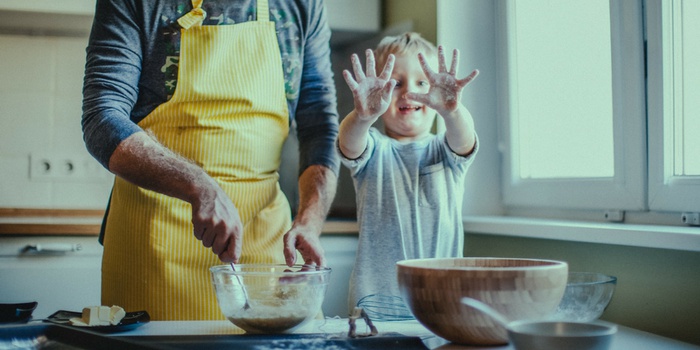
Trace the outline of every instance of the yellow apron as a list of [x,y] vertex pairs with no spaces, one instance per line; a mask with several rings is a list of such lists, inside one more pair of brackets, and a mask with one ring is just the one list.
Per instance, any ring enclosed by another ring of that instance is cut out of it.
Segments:
[[[181,31],[181,48],[177,86],[172,98],[157,108],[138,124],[144,129],[152,131],[160,142],[170,149],[196,162],[221,185],[238,209],[244,228],[241,263],[284,263],[282,236],[291,226],[291,209],[278,184],[278,174],[282,145],[289,132],[289,116],[285,94],[281,59],[274,23],[270,21],[267,0],[260,0],[257,5],[258,21],[222,26],[199,26],[205,14],[201,9],[201,0],[192,0],[194,10],[180,20],[183,27],[194,25]],[[147,310],[153,320],[179,320],[224,319],[217,305],[208,267],[222,263],[215,254],[194,237],[190,203],[143,189],[116,178],[105,230],[102,285],[102,305],[120,305],[128,311]]]

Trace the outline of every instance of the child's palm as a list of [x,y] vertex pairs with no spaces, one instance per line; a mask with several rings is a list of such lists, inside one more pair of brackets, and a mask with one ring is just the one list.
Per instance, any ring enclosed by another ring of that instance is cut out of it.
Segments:
[[470,75],[462,79],[457,79],[456,74],[459,52],[454,49],[451,69],[447,71],[442,47],[439,47],[439,69],[436,73],[429,67],[425,58],[422,54],[419,54],[419,60],[430,84],[430,90],[425,94],[407,93],[406,98],[422,103],[435,110],[442,115],[449,113],[457,109],[460,104],[461,93],[464,87],[470,83],[478,74],[478,70],[474,70]]
[[390,55],[384,68],[380,76],[376,76],[374,57],[372,51],[368,50],[366,54],[367,58],[366,66],[367,70],[366,75],[363,71],[357,55],[352,55],[352,61],[355,79],[348,70],[343,71],[343,75],[349,87],[353,94],[355,111],[359,119],[370,121],[376,120],[380,116],[388,109],[391,101],[392,92],[396,82],[390,78],[393,68],[394,56]]

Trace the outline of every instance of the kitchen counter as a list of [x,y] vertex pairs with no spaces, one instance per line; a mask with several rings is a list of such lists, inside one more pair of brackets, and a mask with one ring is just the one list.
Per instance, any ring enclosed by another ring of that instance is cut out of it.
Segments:
[[[196,335],[231,335],[242,334],[244,332],[227,321],[152,321],[139,328],[127,332],[115,334],[115,336],[173,336]],[[700,347],[649,333],[618,325],[618,331],[612,343],[611,350],[645,349],[652,350],[683,350],[700,349]],[[436,336],[416,321],[401,321],[397,322],[374,322],[380,334],[388,332],[396,332],[404,335],[420,337],[425,345],[431,349],[468,349],[501,350],[515,349],[511,345],[493,347],[467,346],[452,344]],[[323,320],[314,320],[294,333],[323,333],[331,335],[345,336],[348,331],[348,320],[339,318],[327,318]],[[358,321],[358,333],[364,332],[361,321]]]
[[[79,210],[57,209],[18,209],[0,208],[0,235],[79,235],[98,236],[104,214],[104,210]],[[330,219],[324,225],[323,234],[338,234],[357,233],[359,229],[355,220],[336,220]]]
[[0,208],[0,235],[86,235],[97,236],[99,233],[104,212],[103,210],[73,210],[51,209],[18,209]]

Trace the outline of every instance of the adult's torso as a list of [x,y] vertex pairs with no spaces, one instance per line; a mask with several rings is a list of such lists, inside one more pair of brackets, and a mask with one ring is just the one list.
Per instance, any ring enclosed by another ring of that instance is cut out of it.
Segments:
[[[191,9],[189,1],[177,0],[166,0],[153,3],[147,1],[134,3],[137,13],[142,14],[142,18],[133,19],[142,27],[143,38],[134,38],[134,43],[140,43],[142,52],[142,70],[139,85],[140,95],[131,114],[132,121],[137,123],[159,105],[171,98],[177,84],[180,50],[180,33],[175,21]],[[319,10],[315,1],[269,0],[270,19],[274,21],[281,55],[285,84],[285,91],[292,116],[295,110],[300,90],[306,41],[311,24],[318,20]],[[228,1],[214,0],[204,2],[202,7],[208,14],[202,25],[228,25],[250,21],[255,18],[256,0]]]

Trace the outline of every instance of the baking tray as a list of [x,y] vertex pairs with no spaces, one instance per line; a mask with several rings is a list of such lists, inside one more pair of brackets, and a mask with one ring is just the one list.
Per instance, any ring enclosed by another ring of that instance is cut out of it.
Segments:
[[191,349],[204,350],[239,349],[247,350],[276,349],[294,350],[321,349],[387,349],[420,350],[428,349],[423,343],[419,337],[409,336],[391,332],[368,337],[352,338],[328,334],[308,334],[242,335],[195,335],[173,336],[125,336],[123,337],[141,344],[161,346],[170,349],[176,349],[187,350]]
[[98,333],[62,325],[44,323],[38,324],[0,326],[0,349],[44,349],[67,350],[92,350],[96,349],[105,350],[141,350],[166,349],[166,347],[155,344],[147,344],[139,343],[120,337],[111,337]]

